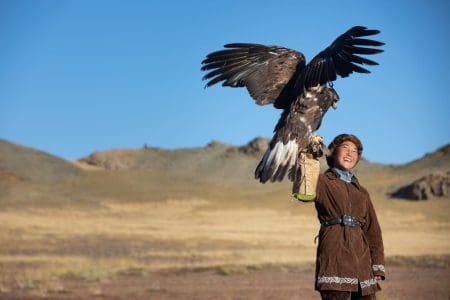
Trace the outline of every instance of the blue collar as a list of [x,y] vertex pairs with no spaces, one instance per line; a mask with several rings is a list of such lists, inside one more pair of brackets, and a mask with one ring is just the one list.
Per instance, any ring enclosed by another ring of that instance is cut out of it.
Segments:
[[346,171],[339,169],[335,167],[331,169],[333,170],[339,175],[339,179],[343,180],[344,182],[351,183],[353,175],[350,171]]

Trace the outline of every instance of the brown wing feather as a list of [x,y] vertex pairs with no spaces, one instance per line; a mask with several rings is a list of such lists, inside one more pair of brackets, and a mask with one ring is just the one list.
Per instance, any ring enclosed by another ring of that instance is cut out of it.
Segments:
[[366,65],[373,66],[379,63],[358,55],[371,55],[383,52],[379,47],[385,44],[372,39],[360,38],[377,34],[381,31],[368,29],[362,26],[354,26],[334,40],[332,44],[314,57],[306,66],[297,80],[296,87],[298,93],[302,91],[306,88],[324,84],[328,82],[336,80],[338,75],[344,78],[354,72],[361,73],[370,73],[370,71],[359,65]]
[[287,48],[275,46],[268,46],[257,44],[249,44],[236,43],[224,45],[226,49],[210,53],[202,63],[203,67],[200,69],[204,71],[209,71],[202,79],[209,80],[205,86],[209,87],[221,81],[223,86],[240,87],[246,87],[251,97],[260,105],[275,103],[281,94],[284,98],[288,93],[284,90],[296,71],[304,66],[305,62],[303,54]]

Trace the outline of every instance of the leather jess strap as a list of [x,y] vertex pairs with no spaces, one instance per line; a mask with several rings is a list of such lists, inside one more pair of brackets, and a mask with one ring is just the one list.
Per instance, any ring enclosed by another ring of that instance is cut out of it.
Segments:
[[362,225],[362,223],[356,218],[352,216],[348,215],[343,215],[341,217],[325,221],[321,223],[321,226],[326,227],[326,226],[337,225],[341,225],[345,226],[354,227],[358,226],[361,227]]

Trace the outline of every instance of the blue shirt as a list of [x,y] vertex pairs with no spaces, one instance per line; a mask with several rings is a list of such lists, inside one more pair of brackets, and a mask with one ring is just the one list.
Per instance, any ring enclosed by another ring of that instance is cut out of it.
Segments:
[[340,179],[344,181],[344,182],[351,183],[351,182],[353,175],[350,171],[345,171],[334,167],[334,168],[331,169],[333,170],[338,174]]

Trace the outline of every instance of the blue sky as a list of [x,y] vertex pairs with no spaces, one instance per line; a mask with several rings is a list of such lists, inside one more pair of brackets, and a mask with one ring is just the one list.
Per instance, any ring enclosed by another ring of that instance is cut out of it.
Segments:
[[94,151],[116,148],[139,148],[145,144],[168,149],[203,146],[212,140],[240,146],[257,136],[270,137],[281,112],[270,106],[256,106],[244,89],[213,87],[205,90],[199,65],[205,55],[230,42],[251,42],[289,47],[303,52],[308,60],[330,44],[339,35],[356,24],[382,30],[377,39],[386,43],[384,53],[371,57],[381,64],[372,68],[369,75],[358,74],[335,81],[335,87],[341,98],[337,110],[331,110],[326,114],[319,132],[328,143],[338,133],[348,132],[359,135],[365,146],[364,156],[371,161],[385,163],[402,163],[411,161],[450,142],[450,102],[447,89],[450,85],[450,20],[450,1],[385,1],[380,4],[366,1],[316,1],[75,1],[18,1],[0,0],[0,138],[39,149],[67,159],[78,159]]

